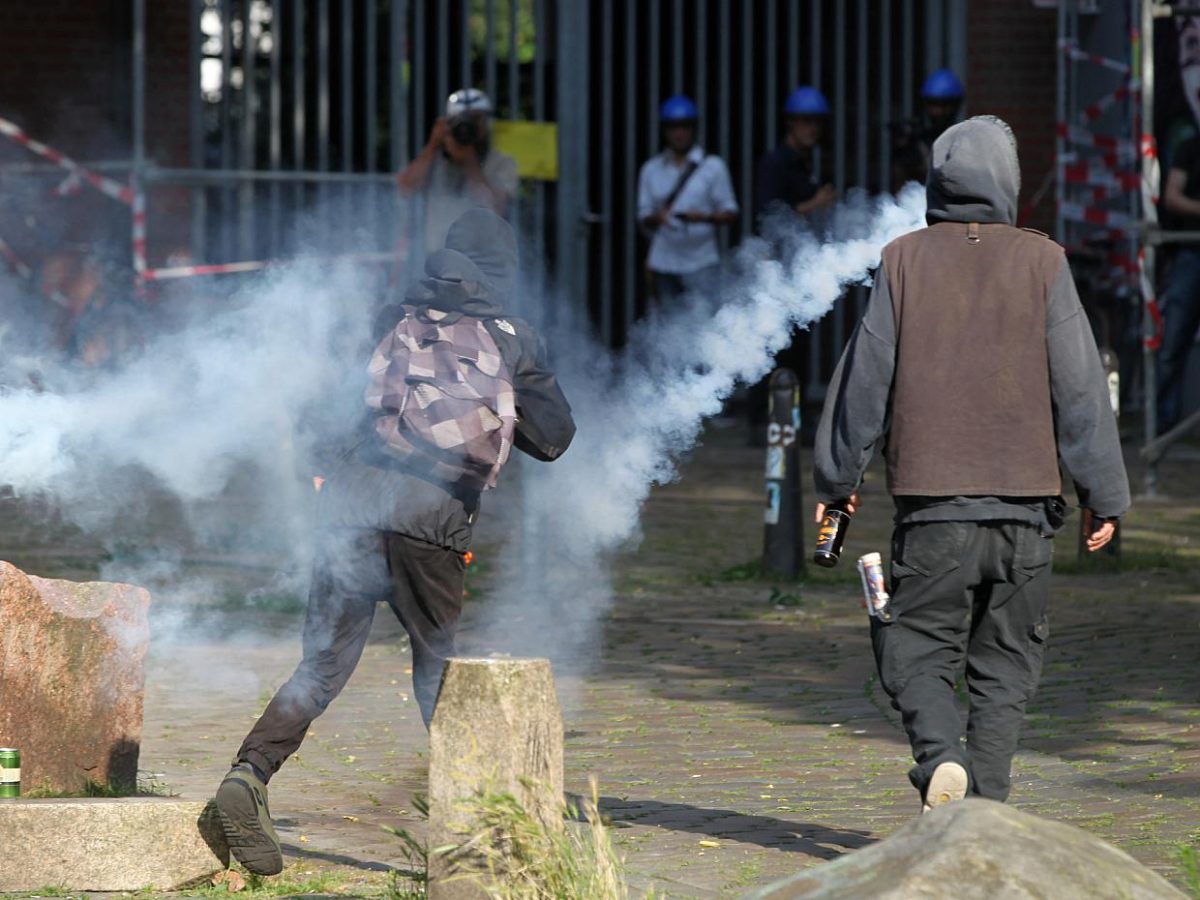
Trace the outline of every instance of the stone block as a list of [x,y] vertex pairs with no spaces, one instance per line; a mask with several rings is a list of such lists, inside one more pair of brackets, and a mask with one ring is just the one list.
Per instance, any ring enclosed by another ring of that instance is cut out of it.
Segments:
[[[474,824],[463,802],[479,792],[510,792],[549,829],[563,828],[563,726],[548,659],[451,659],[444,675],[437,707],[430,727],[429,846],[435,848],[462,843]],[[472,900],[489,896],[477,879],[456,877],[444,857],[431,857],[429,895],[432,900]]]
[[983,798],[944,805],[916,819],[883,841],[791,877],[749,895],[745,900],[849,900],[868,897],[878,900],[907,900],[916,896],[926,900],[1094,900],[1105,897],[1127,900],[1186,900],[1185,896],[1160,876],[1096,836],[1072,826],[1041,818]]
[[229,855],[221,827],[210,804],[161,798],[97,798],[73,800],[37,799],[0,800],[0,846],[4,858],[0,870],[0,892],[28,892],[50,887],[73,891],[135,891],[145,888],[169,891],[211,876],[227,867]]
[[89,781],[123,787],[135,785],[142,729],[144,668],[149,636],[148,620],[149,594],[142,588],[120,584],[67,582],[30,577],[9,563],[0,564],[0,744],[22,752],[22,791],[80,792]]

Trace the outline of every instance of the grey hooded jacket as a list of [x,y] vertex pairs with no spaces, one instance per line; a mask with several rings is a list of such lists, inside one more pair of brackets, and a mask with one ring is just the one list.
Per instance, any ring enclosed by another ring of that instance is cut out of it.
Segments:
[[[1095,341],[1064,258],[1046,298],[1046,343],[1055,441],[1059,458],[1074,480],[1081,505],[1106,518],[1123,516],[1129,505],[1129,489],[1119,442]],[[889,285],[893,275],[881,264],[864,317],[852,337],[832,379],[818,431],[814,451],[816,499],[826,502],[846,498],[856,491],[874,451],[888,439],[897,357],[897,322]],[[946,222],[1014,225],[1020,181],[1015,142],[1005,122],[983,115],[949,128],[934,144],[927,186],[927,221],[931,226]],[[1045,499],[1022,496],[897,496],[897,522],[1007,520],[1047,526]],[[929,403],[937,404],[939,386],[930,384]],[[966,354],[972,350],[965,345],[957,349]]]
[[[482,318],[513,376],[518,417],[514,443],[517,448],[541,461],[554,461],[567,449],[576,431],[571,410],[548,363],[546,349],[534,329],[524,320],[507,314],[503,308],[515,289],[517,270],[517,244],[509,223],[487,210],[479,208],[467,212],[450,227],[444,248],[427,257],[426,278],[409,288],[403,301],[384,308],[377,318],[373,340],[381,340],[404,315],[404,305],[426,307]],[[333,460],[320,498],[319,519],[321,526],[368,528],[395,532],[460,552],[468,550],[480,500],[478,492],[451,489],[406,471],[402,463],[388,455],[374,429],[374,413],[366,413],[343,451]]]

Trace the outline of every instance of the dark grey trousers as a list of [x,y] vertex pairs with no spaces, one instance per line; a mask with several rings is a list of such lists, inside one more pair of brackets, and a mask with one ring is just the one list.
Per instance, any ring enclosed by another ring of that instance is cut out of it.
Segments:
[[[972,793],[1003,802],[1011,787],[1010,770],[1026,708],[1039,682],[1048,630],[1046,612],[1053,543],[1034,526],[1010,522],[933,522],[898,526],[894,534],[892,553],[892,589],[894,620],[887,624],[872,619],[872,640],[882,685],[902,717],[916,764],[909,777],[923,796],[934,768],[944,761],[958,761],[968,769]],[[956,696],[956,685],[964,675],[969,701],[964,743],[963,717]]]
[[462,607],[465,564],[461,554],[396,533],[362,529],[332,528],[320,531],[304,628],[302,660],[290,679],[280,688],[239,749],[237,759],[253,763],[269,778],[300,745],[313,720],[322,713],[347,683],[363,652],[378,602],[387,602],[408,633],[412,649],[414,694],[427,727],[431,719],[447,658],[455,654],[454,639]]

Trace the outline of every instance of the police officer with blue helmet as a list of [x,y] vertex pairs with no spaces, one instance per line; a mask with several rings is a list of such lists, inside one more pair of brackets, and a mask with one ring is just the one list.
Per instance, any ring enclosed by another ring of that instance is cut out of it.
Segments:
[[719,156],[706,154],[697,141],[699,110],[690,98],[681,94],[668,97],[659,108],[665,149],[644,163],[639,173],[637,203],[638,223],[651,242],[646,267],[651,294],[658,302],[669,305],[691,291],[703,290],[713,279],[720,260],[716,229],[735,220],[739,211],[728,167]]
[[893,143],[893,190],[898,190],[908,181],[914,180],[924,183],[928,168],[929,155],[934,141],[957,120],[965,95],[964,87],[953,71],[947,68],[940,68],[927,77],[921,88],[922,118],[902,120],[891,124]]
[[772,209],[789,209],[803,216],[832,205],[837,200],[832,184],[822,183],[814,163],[814,150],[822,138],[831,110],[826,98],[816,87],[800,85],[789,95],[784,107],[784,136],[780,144],[761,159],[756,172],[755,209],[756,220]]

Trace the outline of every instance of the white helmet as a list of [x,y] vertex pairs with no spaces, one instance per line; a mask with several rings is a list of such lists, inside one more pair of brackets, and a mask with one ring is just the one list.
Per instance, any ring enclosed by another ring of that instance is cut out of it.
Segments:
[[493,111],[492,101],[484,91],[474,88],[465,88],[451,94],[448,99],[446,107],[446,118],[452,120],[468,113],[480,112],[490,115]]

